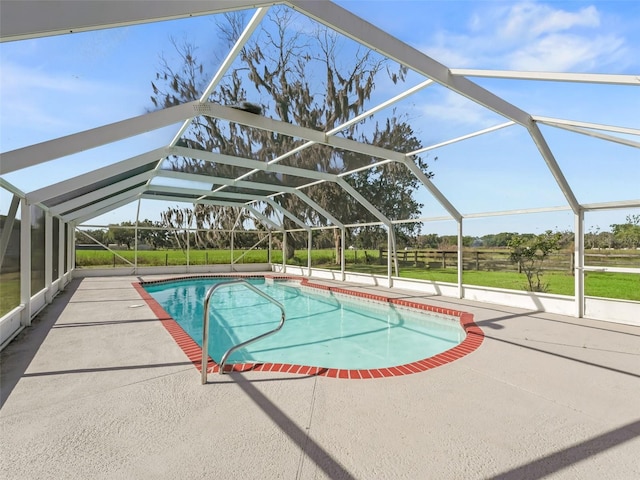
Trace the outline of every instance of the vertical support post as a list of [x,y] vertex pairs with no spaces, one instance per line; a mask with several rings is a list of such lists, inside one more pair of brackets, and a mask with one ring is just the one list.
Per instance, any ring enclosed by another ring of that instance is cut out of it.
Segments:
[[190,260],[190,239],[191,221],[187,224],[186,231],[186,253],[187,253],[186,257],[186,262],[187,272],[189,272]]
[[66,246],[67,250],[67,271],[71,273],[75,267],[75,225],[72,223],[67,223],[67,242]]
[[63,291],[66,285],[64,272],[65,262],[64,264],[66,248],[65,241],[65,229],[67,228],[67,224],[60,219],[59,220],[59,225],[58,232],[59,236],[58,247],[58,275],[60,280],[59,285],[59,291]]
[[51,303],[53,299],[52,291],[53,259],[53,219],[50,212],[46,211],[45,214],[45,290],[46,288],[45,297],[45,301],[47,304]]
[[458,253],[457,258],[458,266],[457,264],[458,276],[458,298],[463,298],[463,247],[463,221],[461,217],[458,222]]
[[[391,233],[391,242],[393,246],[394,256],[393,268],[395,273],[396,274],[394,275],[399,277],[399,267],[397,251],[397,244],[395,232],[393,225],[394,224],[390,224],[389,228]],[[391,278],[391,282],[389,286],[392,287],[393,280]]]
[[345,227],[341,227],[340,250],[340,256],[341,256],[340,260],[341,264],[341,281],[345,281],[346,280],[345,269],[345,262],[344,247],[346,240],[346,236]]
[[268,247],[267,260],[270,265],[272,262],[272,235],[271,231],[269,231],[268,236]]
[[388,287],[391,288],[392,286],[392,255],[395,259],[396,255],[396,251],[392,242],[392,230],[391,226],[388,226],[388,246],[387,250],[388,254],[387,265],[387,273]]
[[231,231],[230,240],[230,252],[231,256],[230,261],[230,269],[233,273],[234,270],[234,266],[233,268],[234,262],[234,246],[235,234],[233,230]]
[[138,248],[139,244],[138,241],[138,237],[139,229],[138,231],[139,221],[139,216],[141,204],[141,199],[138,199],[138,201],[134,231],[134,273],[137,273],[138,265]]
[[312,264],[311,259],[312,239],[312,231],[313,230],[309,229],[308,234],[308,250],[307,254],[308,256],[308,260],[307,264],[308,272],[307,276],[311,278],[311,270]]
[[282,247],[283,251],[282,252],[282,260],[283,270],[282,268],[283,273],[286,273],[286,264],[287,238],[287,234],[286,230],[283,230],[283,238]]
[[3,263],[4,257],[12,234],[18,207],[20,204],[20,197],[14,194],[7,214],[0,239],[0,265]]
[[574,264],[575,300],[575,316],[581,319],[584,315],[584,305],[585,301],[584,296],[584,211],[581,209],[574,217],[575,222],[574,243],[574,252],[575,260]]
[[21,218],[20,241],[20,302],[24,307],[21,313],[21,325],[26,326],[30,326],[31,322],[31,230],[31,213],[29,205],[25,199],[21,199]]

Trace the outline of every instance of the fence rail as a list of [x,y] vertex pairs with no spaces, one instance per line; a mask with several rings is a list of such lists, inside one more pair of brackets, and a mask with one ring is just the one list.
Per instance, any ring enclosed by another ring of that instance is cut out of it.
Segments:
[[[442,269],[447,268],[458,268],[458,250],[412,249],[398,251],[396,255],[398,261],[402,264],[418,267]],[[463,269],[467,270],[490,271],[519,271],[518,266],[510,261],[510,250],[492,250],[464,249],[462,257]],[[640,253],[585,253],[585,265],[601,267],[621,267],[640,268]],[[574,268],[574,253],[569,251],[551,254],[545,261],[544,266],[545,270],[572,272]],[[388,249],[379,248],[379,262],[382,264],[386,263],[388,256]]]

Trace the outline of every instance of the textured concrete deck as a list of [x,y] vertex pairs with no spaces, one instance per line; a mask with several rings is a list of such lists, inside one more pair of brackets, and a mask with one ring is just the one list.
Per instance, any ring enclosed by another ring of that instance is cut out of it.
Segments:
[[[362,479],[640,479],[640,328],[435,297],[427,298],[428,303],[471,312],[487,337],[478,350],[450,364],[416,374],[390,378],[359,380],[299,376],[267,372],[251,372],[209,377],[210,384],[201,387],[198,372],[131,285],[136,277],[76,279],[1,355],[0,477],[4,479],[201,479],[208,478],[273,479],[351,478]],[[359,288],[390,295],[390,290],[355,286]],[[415,298],[415,293],[397,292]]]

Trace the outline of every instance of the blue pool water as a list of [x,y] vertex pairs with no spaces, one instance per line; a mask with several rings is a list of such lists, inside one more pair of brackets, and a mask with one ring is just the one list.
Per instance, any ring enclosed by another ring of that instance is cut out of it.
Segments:
[[[457,319],[373,302],[364,301],[300,286],[298,283],[249,278],[249,282],[284,305],[287,319],[282,330],[268,337],[234,352],[226,363],[282,363],[341,369],[373,369],[402,365],[423,359],[452,348],[464,339],[465,334]],[[275,328],[280,320],[280,309],[244,286],[236,284],[220,288],[212,296],[210,304],[210,323],[209,354],[217,363],[230,347]],[[207,291],[212,285],[225,280],[208,278],[182,280],[143,286],[149,293],[198,344],[202,345],[203,302]]]

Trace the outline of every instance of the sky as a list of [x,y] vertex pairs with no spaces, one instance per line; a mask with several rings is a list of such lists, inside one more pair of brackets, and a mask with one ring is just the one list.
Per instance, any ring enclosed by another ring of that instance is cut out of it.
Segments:
[[[640,75],[640,2],[632,1],[390,1],[342,0],[338,4],[451,68]],[[0,44],[0,151],[7,151],[146,113],[150,108],[151,83],[163,59],[174,65],[176,60],[171,42],[193,41],[214,65],[227,53],[215,35],[216,23],[211,17],[196,18]],[[564,196],[525,129],[514,126],[432,150],[423,156],[434,173],[434,183],[462,214],[566,206]],[[640,87],[501,79],[471,78],[475,82],[532,115],[636,128],[640,129]],[[579,203],[640,199],[640,150],[547,126],[540,127]],[[423,145],[429,146],[506,122],[504,118],[436,84],[397,105],[410,120]],[[50,184],[167,144],[180,125],[174,125],[145,135],[13,173],[1,176],[26,193]],[[465,220],[465,234],[480,236],[503,231],[540,232],[550,229],[573,230],[574,220],[570,211]],[[624,223],[626,215],[640,213],[639,209],[586,213],[586,231],[607,230],[612,223]],[[105,224],[135,219],[137,202],[92,220],[90,224]],[[417,193],[426,218],[440,218],[446,212],[423,187]],[[423,233],[455,234],[454,221],[426,222]],[[159,221],[159,212],[167,206],[147,200],[141,206],[141,217]],[[390,81],[376,86],[375,99],[383,101],[400,92]],[[0,191],[0,215],[7,212],[11,197]],[[424,80],[409,73],[406,88]]]

